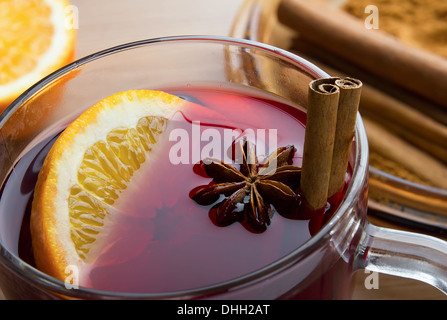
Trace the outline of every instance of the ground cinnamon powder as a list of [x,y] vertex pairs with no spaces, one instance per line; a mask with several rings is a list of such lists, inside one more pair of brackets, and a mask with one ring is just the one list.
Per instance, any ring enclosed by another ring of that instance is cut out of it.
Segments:
[[348,12],[362,19],[367,17],[372,13],[365,13],[365,8],[369,5],[375,5],[379,11],[379,29],[387,32],[395,36],[405,43],[431,52],[447,58],[447,1],[443,0],[349,0],[344,8]]

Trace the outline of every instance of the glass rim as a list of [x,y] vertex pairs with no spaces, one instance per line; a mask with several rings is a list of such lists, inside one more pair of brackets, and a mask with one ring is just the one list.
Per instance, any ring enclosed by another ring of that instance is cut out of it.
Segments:
[[[67,289],[64,282],[48,275],[21,260],[17,255],[11,252],[0,243],[0,262],[17,272],[20,276],[53,293],[74,298],[95,298],[102,297],[120,299],[165,299],[212,296],[211,295],[255,283],[272,274],[280,271],[289,265],[300,260],[321,243],[331,236],[331,231],[344,216],[350,213],[359,197],[368,174],[368,145],[366,133],[360,114],[357,112],[357,121],[355,129],[355,155],[354,168],[350,184],[342,201],[331,219],[311,238],[288,254],[268,265],[243,276],[213,285],[177,291],[156,293],[144,293],[116,292],[80,287],[76,289]],[[25,91],[6,108],[0,116],[0,130],[13,112],[47,85],[84,65],[107,56],[157,43],[178,42],[199,42],[243,46],[268,52],[292,63],[315,78],[329,77],[329,75],[318,67],[301,57],[285,50],[257,41],[224,36],[188,35],[190,36],[174,36],[154,38],[130,42],[99,51],[81,58],[55,71],[39,81]]]

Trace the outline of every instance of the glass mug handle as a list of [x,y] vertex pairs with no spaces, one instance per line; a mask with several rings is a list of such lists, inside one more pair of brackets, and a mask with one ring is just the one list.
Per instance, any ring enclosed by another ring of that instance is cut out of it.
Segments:
[[445,294],[447,294],[447,242],[434,237],[411,232],[403,231],[380,227],[367,223],[354,260],[354,270],[367,269],[371,271],[423,281],[437,288]]

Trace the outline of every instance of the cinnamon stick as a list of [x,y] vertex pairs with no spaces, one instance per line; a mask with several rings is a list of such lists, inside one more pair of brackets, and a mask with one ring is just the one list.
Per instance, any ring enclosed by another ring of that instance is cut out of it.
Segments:
[[363,118],[368,136],[369,145],[372,150],[390,160],[400,164],[400,166],[427,181],[432,185],[441,188],[447,189],[447,168],[439,161],[395,136],[377,123],[366,118]]
[[338,79],[334,82],[340,90],[339,104],[338,106],[336,127],[330,178],[328,190],[328,196],[332,197],[342,189],[344,185],[350,152],[354,135],[355,127],[361,94],[362,82],[356,79],[350,78],[343,79]]
[[328,79],[320,79],[312,81],[309,85],[307,119],[303,154],[303,158],[301,182],[301,188],[305,199],[312,210],[320,210],[326,206],[328,195],[328,191],[331,169],[337,114],[340,92],[339,88],[335,84],[336,77]]
[[[374,93],[372,88],[365,88],[362,98],[360,109],[363,118],[370,119],[378,123],[396,136],[422,150],[447,165],[447,126],[444,126],[420,113],[412,109],[405,109],[400,113],[398,112],[399,108],[405,105],[379,92]],[[423,165],[421,162],[421,170],[424,170]]]
[[433,54],[409,46],[380,30],[366,29],[362,21],[341,10],[331,8],[306,0],[282,0],[278,8],[278,18],[281,23],[296,30],[302,38],[346,59],[367,71],[390,80],[397,85],[419,94],[427,99],[447,108],[447,91],[445,87],[447,80],[447,60]]

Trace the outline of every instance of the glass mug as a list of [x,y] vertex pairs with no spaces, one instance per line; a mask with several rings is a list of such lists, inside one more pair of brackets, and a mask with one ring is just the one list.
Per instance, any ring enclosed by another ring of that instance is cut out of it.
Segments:
[[[349,299],[352,292],[352,277],[355,271],[363,269],[422,280],[447,293],[447,247],[445,242],[432,237],[373,226],[366,220],[368,181],[368,146],[366,133],[360,115],[358,115],[350,163],[354,171],[344,198],[333,216],[318,233],[293,251],[271,264],[244,276],[211,286],[175,292],[153,293],[125,293],[101,291],[87,288],[67,289],[64,282],[43,273],[18,257],[18,240],[22,223],[21,208],[11,206],[3,192],[0,202],[0,285],[7,299],[52,299],[69,298],[92,299],[208,299]],[[287,100],[292,104],[306,108],[308,84],[311,80],[328,76],[325,72],[303,59],[286,51],[257,42],[225,37],[197,36],[180,36],[147,40],[121,45],[83,58],[51,74],[22,94],[0,117],[0,190],[17,162],[33,147],[65,127],[87,108],[105,97],[121,91],[145,88],[160,89],[177,86],[215,85],[222,87],[240,86],[259,89]],[[24,191],[30,193],[33,187],[22,183]]]

